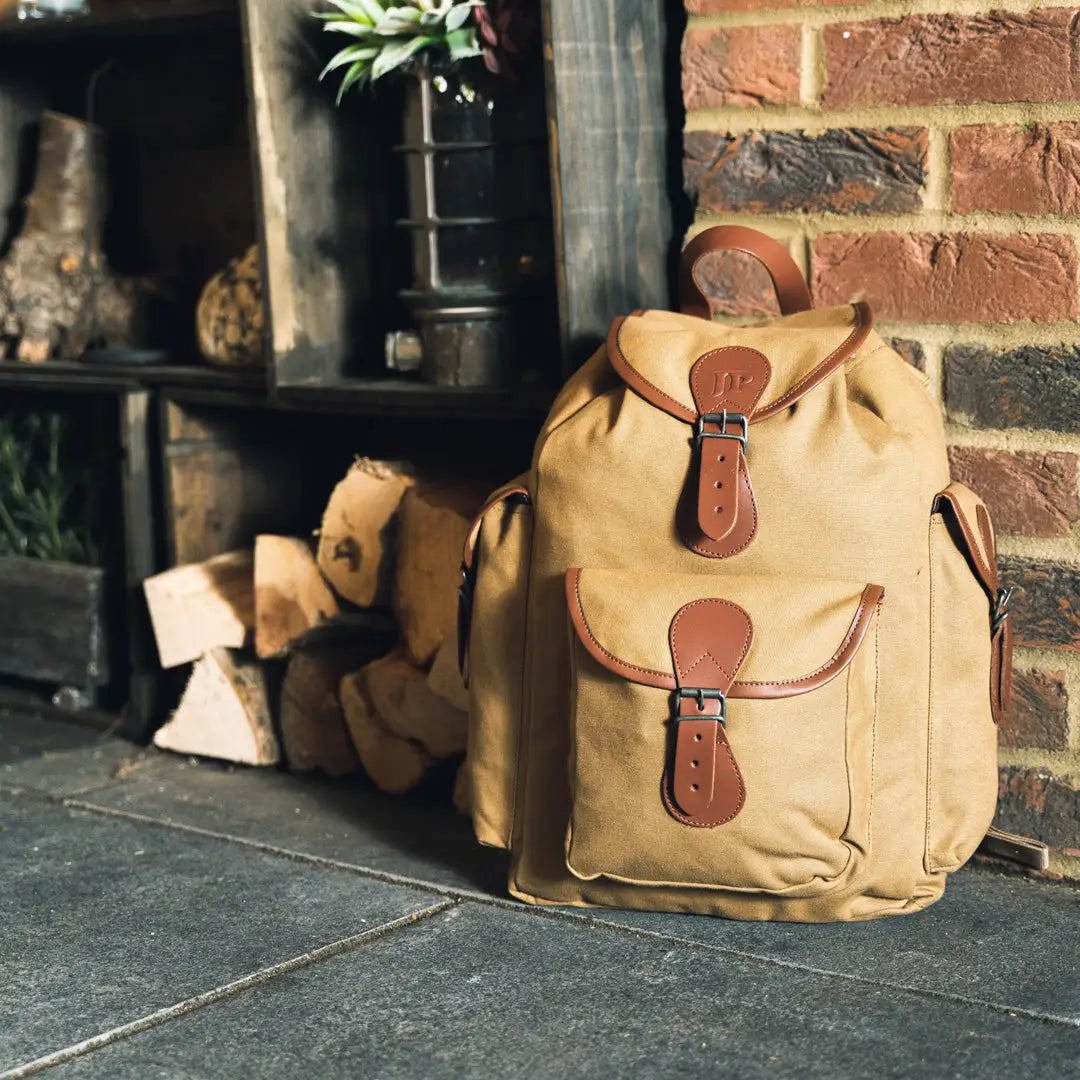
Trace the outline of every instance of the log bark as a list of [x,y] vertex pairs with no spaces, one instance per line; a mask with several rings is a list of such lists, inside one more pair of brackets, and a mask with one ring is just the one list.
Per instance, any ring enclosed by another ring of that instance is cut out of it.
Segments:
[[154,736],[155,746],[181,753],[211,757],[250,765],[271,765],[278,762],[280,754],[270,715],[264,671],[259,663],[238,661],[228,649],[216,648],[196,663],[179,705],[172,717]]
[[255,624],[253,555],[251,551],[237,551],[214,557],[204,562],[177,567],[145,580],[143,587],[157,643],[161,666],[166,669],[193,661],[215,647],[242,647]]
[[36,179],[27,203],[26,222],[0,267],[0,338],[14,339],[16,359],[30,363],[41,363],[55,356],[78,359],[92,342],[101,341],[110,346],[129,346],[138,332],[138,305],[134,282],[118,282],[109,272],[101,247],[106,200],[103,132],[98,128],[69,116],[47,111],[42,118]]
[[307,541],[295,538],[263,534],[255,539],[254,562],[255,648],[260,659],[284,656],[295,640],[339,613],[338,603],[322,576]]
[[334,489],[323,517],[317,555],[318,566],[340,596],[361,607],[389,604],[394,555],[394,534],[399,506],[405,493],[415,482],[409,467],[403,463],[378,461],[362,458],[356,461],[346,476]]
[[388,730],[376,713],[366,689],[361,671],[344,676],[340,688],[340,699],[347,725],[359,758],[367,774],[378,787],[386,792],[398,794],[412,789],[421,781],[431,761],[418,744],[398,736]]
[[432,758],[444,758],[463,752],[466,744],[467,714],[456,708],[429,688],[426,673],[399,653],[392,653],[365,666],[360,673],[369,699],[376,713],[386,728],[399,737],[418,742]]
[[199,298],[196,313],[196,335],[201,353],[210,362],[231,367],[246,367],[265,364],[265,346],[263,312],[263,295],[259,265],[259,249],[253,244],[242,258],[233,259],[206,284]]
[[465,535],[485,496],[476,486],[464,484],[428,484],[415,487],[406,492],[401,506],[394,594],[394,610],[402,629],[404,643],[410,659],[418,665],[427,665],[457,621],[457,589]]
[[332,777],[354,773],[360,765],[343,713],[339,696],[341,681],[355,664],[355,651],[345,650],[297,652],[290,658],[282,686],[280,716],[282,749],[289,768],[295,771],[321,770]]

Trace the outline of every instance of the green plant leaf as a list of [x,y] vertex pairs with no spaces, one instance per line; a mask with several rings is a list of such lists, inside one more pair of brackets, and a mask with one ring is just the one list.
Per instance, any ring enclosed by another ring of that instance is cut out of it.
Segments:
[[337,53],[328,63],[319,75],[320,81],[331,72],[351,63],[368,61],[373,59],[379,55],[380,51],[379,46],[362,45],[358,44],[346,47]]
[[482,51],[479,47],[474,29],[470,27],[465,27],[447,34],[445,39],[451,60],[456,61],[482,55]]
[[342,33],[359,38],[368,38],[374,35],[376,31],[371,27],[357,22],[343,21],[333,21],[325,23],[323,30],[328,31]]
[[377,0],[348,0],[364,10],[367,16],[371,19],[373,24],[383,16],[385,10],[382,4]]
[[374,25],[374,32],[382,36],[410,35],[414,33],[420,26],[423,18],[422,14],[417,8],[389,8]]
[[445,23],[447,32],[452,32],[462,28],[470,18],[474,7],[482,6],[482,0],[475,0],[475,2],[459,3],[447,14]]
[[[372,16],[368,11],[363,0],[326,0],[337,8],[351,19],[368,26],[372,25],[376,16]],[[334,15],[334,13],[324,13],[320,16],[325,18],[326,14]],[[367,0],[372,4],[376,0]],[[381,14],[381,7],[377,13]]]
[[437,37],[423,36],[416,36],[401,42],[389,43],[381,50],[379,55],[373,62],[371,72],[372,82],[405,63],[412,56],[421,49],[427,46],[439,45],[441,41]]
[[350,67],[343,78],[337,94],[337,104],[340,104],[346,92],[355,84],[361,84],[369,78],[371,66],[370,61],[364,60],[359,60]]

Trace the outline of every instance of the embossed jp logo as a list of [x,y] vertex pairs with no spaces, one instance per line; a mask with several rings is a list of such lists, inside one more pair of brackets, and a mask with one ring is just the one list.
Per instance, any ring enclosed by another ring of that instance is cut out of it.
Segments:
[[755,374],[737,371],[720,371],[713,373],[713,379],[712,396],[717,397],[726,396],[734,392],[738,393],[747,390],[755,381]]

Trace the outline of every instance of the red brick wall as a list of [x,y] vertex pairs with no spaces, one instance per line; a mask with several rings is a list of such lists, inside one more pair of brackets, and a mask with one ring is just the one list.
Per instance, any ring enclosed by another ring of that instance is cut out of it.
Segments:
[[[1080,440],[1080,136],[1080,8],[1011,4],[1007,13],[960,0],[951,14],[947,0],[818,0],[685,0],[689,16],[683,47],[686,186],[696,208],[695,228],[726,222],[751,224],[785,241],[806,270],[819,305],[868,298],[885,333],[904,356],[926,373],[946,412],[954,475],[984,495],[997,521],[1004,576],[1016,588],[1017,670],[1013,711],[1001,731],[1001,825],[1039,835],[1055,846],[1055,871],[1080,876],[1080,504],[1077,491]],[[720,317],[776,311],[767,280],[754,264],[733,258],[709,271]]]

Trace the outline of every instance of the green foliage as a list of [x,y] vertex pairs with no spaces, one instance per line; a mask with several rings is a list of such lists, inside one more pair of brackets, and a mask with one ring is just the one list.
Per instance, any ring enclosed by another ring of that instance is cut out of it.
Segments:
[[447,55],[452,62],[482,55],[473,10],[484,7],[485,0],[326,0],[337,10],[314,13],[325,22],[324,30],[346,35],[353,40],[335,55],[320,74],[320,80],[336,70],[345,69],[337,96],[338,103],[350,88],[374,81],[403,65],[421,50],[429,48]]
[[65,440],[65,421],[59,413],[44,412],[18,415],[0,415],[0,555],[14,555],[87,564],[96,563],[98,554],[87,524],[92,506],[94,490],[90,468],[75,463]]

